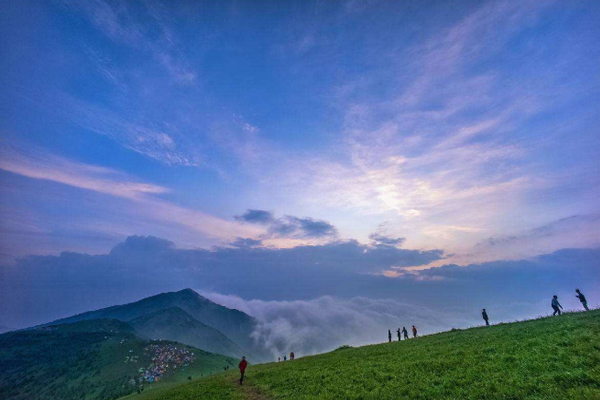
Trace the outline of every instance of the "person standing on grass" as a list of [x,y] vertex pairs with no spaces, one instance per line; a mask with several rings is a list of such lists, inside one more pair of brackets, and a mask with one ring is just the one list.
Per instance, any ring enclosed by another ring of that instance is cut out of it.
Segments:
[[409,339],[408,332],[406,328],[407,327],[403,327],[402,332],[405,340]]
[[412,327],[413,337],[416,338],[417,336],[417,328],[413,325]]
[[391,330],[388,330],[388,337],[390,344],[392,341],[392,337]]
[[397,330],[397,335],[398,341],[401,341],[401,331],[399,327]]
[[489,319],[488,315],[485,308],[484,310],[483,308],[482,312],[482,316],[486,324],[486,326],[487,326],[491,325],[489,323]]
[[240,371],[240,378],[239,382],[241,386],[243,383],[246,368],[248,364],[244,355],[238,366]]
[[562,305],[560,304],[558,300],[557,295],[554,295],[551,303],[551,307],[552,307],[554,311],[553,316],[554,316],[558,313],[559,317],[561,314],[561,309],[563,309]]
[[589,310],[585,296],[581,293],[579,289],[576,289],[576,293],[577,293],[576,297],[579,299],[583,306],[586,311],[590,311]]

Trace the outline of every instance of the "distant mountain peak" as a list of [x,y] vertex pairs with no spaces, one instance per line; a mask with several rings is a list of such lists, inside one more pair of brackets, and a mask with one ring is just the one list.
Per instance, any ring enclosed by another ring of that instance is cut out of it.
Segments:
[[[252,317],[239,310],[227,308],[202,296],[190,288],[186,288],[178,291],[165,292],[130,303],[110,307],[81,314],[55,321],[45,325],[54,325],[94,319],[115,319],[126,322],[137,320],[138,324],[144,321],[161,320],[166,325],[171,325],[170,318],[180,324],[190,318],[198,323],[215,330],[246,352],[261,356],[264,354],[266,359],[267,350],[260,344],[256,343],[252,335],[256,327],[257,321]],[[177,331],[169,331],[169,335],[162,337],[166,339],[171,337],[178,341],[185,342]],[[193,343],[199,346],[199,341]]]
[[175,293],[190,295],[194,295],[196,296],[203,297],[197,293],[197,292],[190,288],[186,288],[176,292]]
[[217,305],[220,307],[225,307],[215,303],[209,299],[201,295],[192,289],[191,288],[187,288],[174,292],[168,292],[164,294],[169,295],[173,295],[184,299],[195,300],[199,300],[204,303],[208,303],[210,304]]

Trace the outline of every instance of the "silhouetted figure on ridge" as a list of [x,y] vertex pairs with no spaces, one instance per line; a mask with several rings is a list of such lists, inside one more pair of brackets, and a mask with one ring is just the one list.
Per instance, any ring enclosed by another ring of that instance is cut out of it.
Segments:
[[589,310],[585,296],[581,293],[579,289],[576,289],[576,293],[577,293],[576,297],[579,299],[583,306],[586,311],[590,311]]
[[397,336],[399,342],[401,339],[401,331],[399,327],[397,330]]
[[551,300],[551,305],[554,311],[553,316],[554,316],[558,313],[559,317],[561,314],[561,309],[563,309],[562,305],[560,304],[558,300],[557,295],[554,295],[552,301]]
[[412,327],[413,337],[416,338],[418,333],[417,330],[417,328],[413,325]]
[[405,340],[409,339],[408,332],[406,328],[407,327],[403,327],[402,332]]
[[240,378],[239,382],[242,386],[246,368],[248,364],[244,355],[238,366],[240,371]]
[[489,323],[489,319],[488,315],[485,308],[484,310],[483,308],[482,313],[482,317],[484,320],[486,324],[486,326],[487,326],[491,325]]
[[388,330],[388,337],[390,344],[392,341],[392,337],[391,330]]
[[290,360],[294,360],[295,356],[294,352],[292,352],[294,351],[290,352]]

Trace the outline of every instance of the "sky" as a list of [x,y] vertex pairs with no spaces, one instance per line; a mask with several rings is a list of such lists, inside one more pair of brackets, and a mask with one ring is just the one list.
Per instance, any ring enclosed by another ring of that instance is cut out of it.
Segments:
[[[497,310],[504,320],[539,315],[554,291],[570,295],[576,285],[599,303],[600,208],[600,3],[589,1],[310,1],[287,2],[197,1],[24,1],[2,1],[0,12],[0,325],[21,327],[163,291],[189,287],[270,320],[284,320],[290,307],[325,309],[319,301],[368,314],[376,301],[389,301],[423,311],[429,331],[471,324],[486,297],[490,308],[517,301],[510,312]],[[356,342],[366,341],[371,332],[357,331]],[[452,307],[452,318],[439,317],[446,307]]]

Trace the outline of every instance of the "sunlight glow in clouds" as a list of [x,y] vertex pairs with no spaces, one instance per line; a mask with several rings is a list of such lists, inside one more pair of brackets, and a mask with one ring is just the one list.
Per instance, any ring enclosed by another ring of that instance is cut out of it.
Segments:
[[[53,253],[84,248],[100,254],[130,234],[166,236],[186,248],[218,246],[282,248],[352,241],[422,250],[443,250],[444,256],[428,266],[526,258],[568,247],[599,247],[600,145],[597,122],[600,115],[600,84],[600,51],[597,46],[599,6],[588,2],[512,1],[447,4],[439,2],[423,8],[407,2],[298,4],[292,18],[287,4],[274,4],[258,16],[244,4],[234,11],[222,5],[187,2],[112,3],[101,0],[83,4],[68,1],[37,4],[29,14],[18,4],[3,5],[0,44],[8,53],[0,62],[0,88],[6,95],[0,103],[2,218],[3,260],[14,258],[13,243],[22,242],[18,255],[50,248]],[[271,213],[268,222],[258,223],[241,218],[252,210]],[[104,236],[103,242],[79,244],[80,236]],[[399,271],[387,265],[376,273],[398,278]],[[71,202],[81,208],[77,214],[63,208]]]

